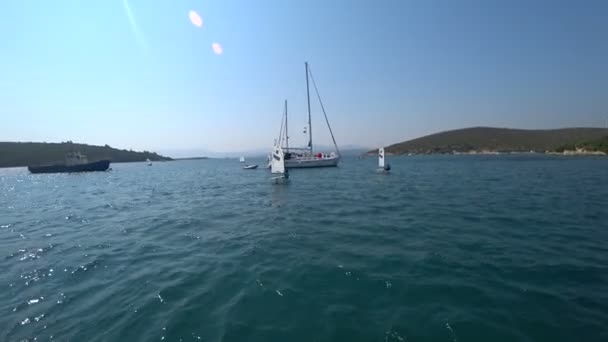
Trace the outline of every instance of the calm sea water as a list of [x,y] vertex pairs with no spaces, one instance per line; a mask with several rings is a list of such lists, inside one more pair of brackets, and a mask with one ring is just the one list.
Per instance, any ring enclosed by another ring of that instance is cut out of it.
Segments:
[[338,169],[293,170],[288,186],[271,185],[268,170],[243,171],[235,160],[210,160],[155,163],[151,168],[142,163],[114,164],[112,172],[81,174],[30,175],[25,169],[0,169],[0,341],[124,341],[608,341],[608,158],[575,158],[532,156],[424,156],[392,158],[393,172],[389,175],[375,175],[375,159],[346,159]]

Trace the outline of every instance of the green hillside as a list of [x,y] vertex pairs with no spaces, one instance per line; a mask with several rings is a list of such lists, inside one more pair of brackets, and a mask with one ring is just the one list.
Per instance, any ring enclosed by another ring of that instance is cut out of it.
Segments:
[[583,149],[587,151],[594,151],[603,152],[608,154],[608,135],[601,138],[593,140],[583,141],[573,144],[567,144],[560,147],[555,150],[558,152],[562,152],[566,150],[570,150],[570,151],[578,149]]
[[571,128],[548,130],[530,130],[482,127],[469,128],[454,130],[438,133],[388,146],[385,150],[389,153],[396,154],[434,154],[477,151],[504,152],[527,152],[532,151],[541,152],[562,150],[566,147],[584,143],[594,144],[601,139],[608,137],[608,129],[600,128]]
[[67,152],[80,152],[86,155],[90,161],[107,159],[113,162],[127,162],[144,161],[147,159],[154,161],[163,161],[172,159],[149,151],[138,152],[127,150],[121,150],[113,148],[107,145],[103,146],[97,146],[67,142],[62,143],[8,142],[0,142],[0,167],[10,167],[34,165],[43,165],[63,162]]

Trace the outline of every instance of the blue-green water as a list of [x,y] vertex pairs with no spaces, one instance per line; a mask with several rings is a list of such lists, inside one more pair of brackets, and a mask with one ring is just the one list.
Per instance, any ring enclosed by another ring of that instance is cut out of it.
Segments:
[[608,341],[608,158],[576,158],[533,156],[392,157],[393,173],[387,176],[375,174],[375,159],[347,159],[336,169],[293,170],[288,186],[271,185],[268,170],[243,171],[235,160],[210,160],[157,163],[148,168],[144,163],[114,164],[110,173],[31,175],[24,169],[0,169],[0,340],[125,341]]

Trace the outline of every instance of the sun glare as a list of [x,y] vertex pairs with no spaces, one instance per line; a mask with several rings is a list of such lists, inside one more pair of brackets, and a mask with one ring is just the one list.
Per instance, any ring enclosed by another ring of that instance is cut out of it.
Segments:
[[203,24],[203,21],[199,14],[193,10],[192,9],[189,13],[189,18],[193,25],[200,28]]
[[221,45],[219,43],[215,42],[212,45],[212,49],[215,54],[218,55],[222,55],[223,53],[223,49]]

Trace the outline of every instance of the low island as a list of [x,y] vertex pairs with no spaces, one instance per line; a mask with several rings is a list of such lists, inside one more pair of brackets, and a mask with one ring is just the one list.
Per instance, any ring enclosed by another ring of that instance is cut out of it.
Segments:
[[[386,153],[395,155],[412,154],[489,154],[512,153],[543,153],[573,155],[608,155],[608,128],[571,128],[544,130],[531,130],[484,127],[473,127],[442,132],[403,142],[391,145],[385,148]],[[371,154],[377,153],[377,150],[367,152]]]
[[75,143],[69,142],[55,143],[21,142],[0,142],[0,167],[19,167],[35,165],[44,165],[62,162],[67,154],[73,152],[78,152],[87,156],[90,161],[101,160],[108,160],[113,163],[128,162],[139,162],[148,160],[153,161],[169,161],[173,159],[151,152],[146,151],[140,152],[129,150],[124,150],[112,148],[108,145],[103,146],[99,146]]

